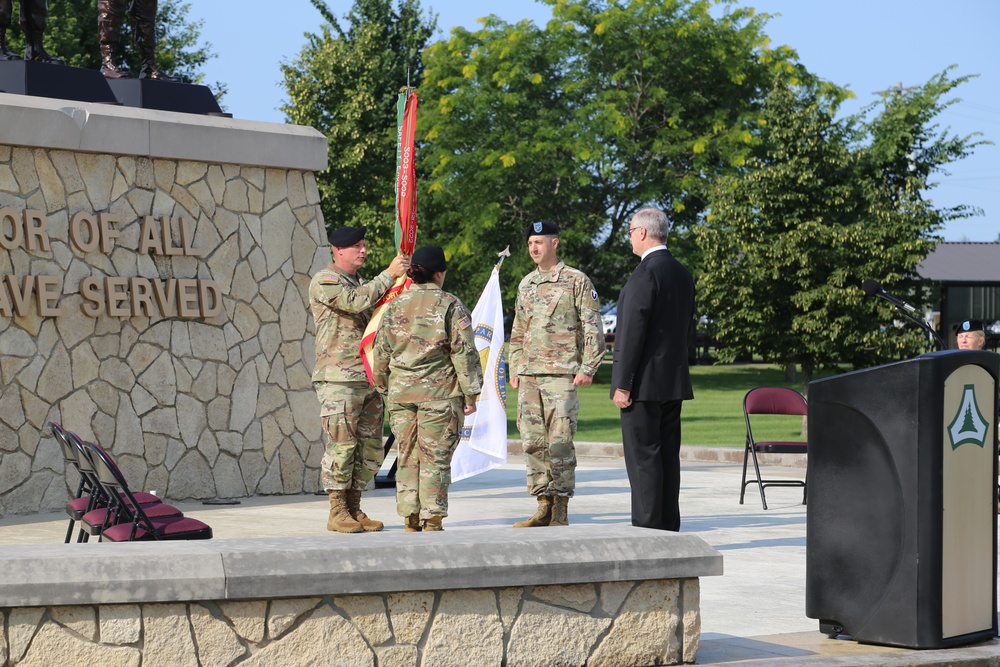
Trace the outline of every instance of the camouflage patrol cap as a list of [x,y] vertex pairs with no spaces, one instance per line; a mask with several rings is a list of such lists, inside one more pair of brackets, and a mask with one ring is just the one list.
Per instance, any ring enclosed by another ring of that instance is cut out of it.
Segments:
[[447,270],[447,266],[445,256],[443,250],[440,246],[423,246],[416,249],[411,258],[411,265],[418,266],[433,272],[443,272]]
[[532,236],[537,235],[548,235],[559,236],[559,228],[553,223],[546,220],[541,220],[528,225],[525,230],[525,236],[526,240]]
[[330,245],[337,247],[349,247],[354,245],[365,238],[366,226],[357,227],[347,226],[342,226],[329,233],[328,238]]

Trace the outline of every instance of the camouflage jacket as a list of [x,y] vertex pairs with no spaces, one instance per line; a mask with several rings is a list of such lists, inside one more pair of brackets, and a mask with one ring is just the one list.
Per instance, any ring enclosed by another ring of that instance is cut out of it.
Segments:
[[599,301],[590,279],[582,272],[560,262],[548,272],[542,272],[537,269],[526,276],[519,285],[509,347],[510,371],[515,375],[575,374],[579,372],[593,376],[602,362],[605,351],[603,331],[599,316]]
[[395,298],[385,311],[374,343],[372,364],[373,384],[392,401],[398,403],[417,403],[461,396],[472,397],[481,393],[483,379],[480,358],[475,345],[470,313],[458,298],[446,292],[433,283],[415,284]]
[[310,306],[316,326],[316,363],[312,377],[313,381],[336,382],[340,383],[357,382],[367,383],[367,377],[359,352],[359,346],[365,329],[371,317],[373,305],[393,284],[392,278],[385,270],[368,283],[358,275],[351,275],[332,264],[314,274],[309,287]]

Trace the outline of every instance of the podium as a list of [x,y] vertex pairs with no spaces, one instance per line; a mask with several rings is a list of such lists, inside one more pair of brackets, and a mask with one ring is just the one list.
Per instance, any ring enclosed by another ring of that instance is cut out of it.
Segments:
[[990,351],[952,351],[933,352],[913,359],[816,381],[809,384],[806,615],[819,620],[820,630],[831,636],[845,634],[860,642],[912,648],[943,648],[988,640],[997,635],[997,381],[1000,374],[1000,356]]

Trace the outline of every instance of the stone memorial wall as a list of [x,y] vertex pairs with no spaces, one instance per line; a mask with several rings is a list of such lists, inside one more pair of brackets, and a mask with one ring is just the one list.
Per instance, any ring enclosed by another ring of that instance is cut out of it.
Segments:
[[723,556],[694,534],[652,530],[623,524],[580,524],[549,530],[480,529],[422,533],[391,530],[343,540],[327,536],[144,542],[122,548],[111,545],[52,544],[0,546],[8,577],[0,579],[0,665],[348,665],[388,667],[511,665],[579,665],[633,667],[695,663],[701,634],[700,578],[723,574]]
[[68,474],[48,423],[53,421],[111,450],[134,488],[153,490],[170,499],[229,498],[260,494],[291,494],[318,490],[322,443],[318,407],[311,385],[314,344],[307,292],[311,274],[328,261],[324,226],[313,171],[326,167],[326,138],[309,128],[76,103],[0,94],[0,516],[62,507],[77,478]]
[[259,665],[332,664],[362,667],[435,665],[439,667],[502,664],[548,667],[553,664],[633,667],[695,663],[700,636],[699,579],[680,580],[413,592],[286,599],[181,603],[20,608],[0,609],[0,621],[7,618],[8,638],[4,638],[0,622],[0,667],[18,664],[60,664],[72,656],[79,664],[176,665],[182,655],[186,665]]

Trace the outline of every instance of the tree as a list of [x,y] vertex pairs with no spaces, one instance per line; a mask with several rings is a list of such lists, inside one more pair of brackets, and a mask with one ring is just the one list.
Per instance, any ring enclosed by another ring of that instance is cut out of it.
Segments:
[[912,303],[923,305],[927,299],[914,269],[940,239],[936,235],[946,221],[971,215],[967,207],[938,208],[922,195],[934,186],[930,178],[947,164],[968,155],[978,143],[974,136],[954,137],[930,124],[943,108],[955,102],[944,97],[969,77],[949,79],[946,71],[915,91],[889,94],[857,115],[839,121],[834,119],[842,94],[819,83],[794,89],[778,82],[768,97],[757,147],[740,173],[721,178],[711,196],[708,220],[695,231],[705,262],[699,284],[701,308],[713,317],[716,336],[725,346],[719,354],[724,362],[751,353],[778,364],[801,364],[805,384],[818,369],[834,369],[841,363],[864,366],[912,355],[929,347],[926,337],[915,327],[894,326],[892,308],[880,300],[865,300],[860,285],[865,278],[879,279],[887,290],[907,295]]
[[[203,21],[187,21],[190,4],[179,0],[159,0],[157,15],[157,64],[166,72],[192,83],[204,83],[204,75],[200,70],[208,61],[216,56],[210,44],[199,42]],[[45,48],[52,55],[64,60],[71,66],[92,69],[100,69],[100,57],[97,24],[98,13],[96,0],[48,0],[48,25],[45,35]],[[125,55],[123,60],[134,73],[139,71],[139,57],[132,43],[131,33],[127,17],[124,22],[120,47]],[[24,53],[23,35],[16,19],[9,32],[11,51]],[[225,85],[217,82],[212,87],[219,99],[225,94]]]
[[281,65],[290,102],[281,108],[290,123],[312,126],[329,137],[329,166],[316,177],[322,197],[322,208],[328,227],[365,225],[369,228],[368,243],[374,265],[387,262],[393,252],[394,198],[397,94],[409,79],[416,83],[423,74],[422,51],[435,30],[436,18],[424,16],[417,0],[400,0],[396,11],[391,0],[357,0],[347,17],[345,30],[322,0],[311,0],[326,20],[318,34],[307,34],[308,42],[293,63]]
[[[448,271],[477,286],[485,282],[495,251],[523,243],[522,228],[530,221],[546,218],[561,226],[563,256],[590,274],[604,297],[617,293],[633,264],[624,233],[630,216],[643,205],[657,205],[669,211],[680,234],[700,220],[707,201],[707,185],[714,176],[741,166],[748,155],[764,97],[773,78],[800,75],[790,49],[770,49],[762,29],[768,17],[731,4],[692,0],[544,0],[553,7],[553,20],[542,29],[526,21],[512,25],[488,16],[478,31],[454,29],[449,40],[432,45],[426,55],[427,73],[419,92],[423,103],[421,123],[422,206],[433,222],[435,239],[445,242],[453,257]],[[524,252],[515,252],[509,265],[514,272],[532,268]],[[679,237],[671,243],[682,255],[693,248]]]

